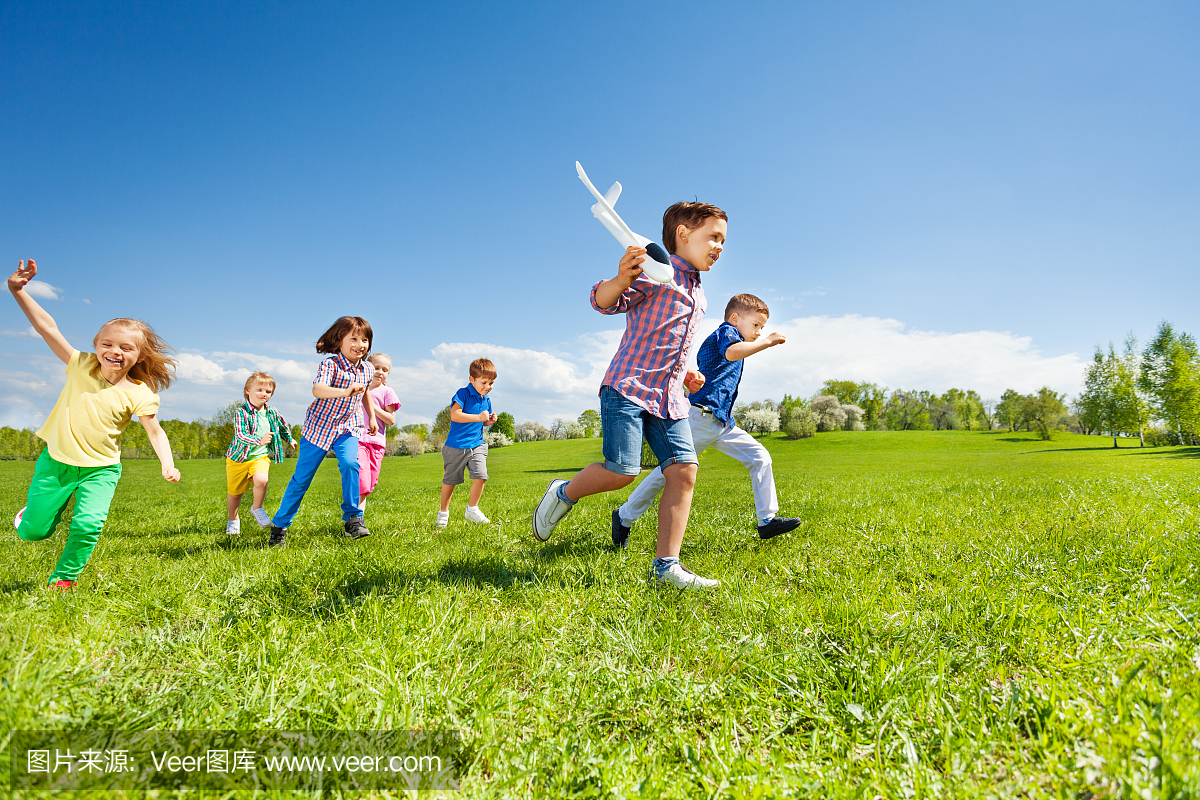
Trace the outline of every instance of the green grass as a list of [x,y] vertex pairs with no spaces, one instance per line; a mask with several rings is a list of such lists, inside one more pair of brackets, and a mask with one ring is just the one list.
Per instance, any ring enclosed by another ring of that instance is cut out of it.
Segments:
[[[492,452],[482,507],[495,523],[477,527],[461,521],[466,490],[457,493],[448,530],[432,530],[442,464],[436,455],[385,460],[380,490],[367,508],[372,537],[355,543],[341,538],[336,469],[325,463],[280,553],[271,550],[247,513],[241,538],[225,538],[223,463],[183,462],[179,486],[161,481],[156,462],[128,462],[104,535],[75,592],[55,593],[42,586],[61,548],[61,537],[30,545],[9,534],[0,542],[0,725],[6,728],[315,729],[460,729],[471,759],[462,797],[821,796],[1197,797],[1200,793],[1200,537],[1197,532],[1196,449],[1111,449],[1111,439],[1067,435],[1042,443],[1025,433],[828,433],[803,442],[769,438],[784,513],[806,518],[799,531],[766,543],[756,539],[748,477],[739,465],[714,451],[704,454],[683,560],[724,585],[709,594],[654,590],[643,579],[653,553],[653,519],[640,521],[625,552],[609,545],[610,511],[627,493],[583,500],[544,546],[530,537],[529,514],[549,478],[566,477],[598,455],[598,440],[525,444]],[[33,464],[5,462],[0,468],[5,519],[21,506]],[[267,508],[275,508],[294,461],[274,468]]]

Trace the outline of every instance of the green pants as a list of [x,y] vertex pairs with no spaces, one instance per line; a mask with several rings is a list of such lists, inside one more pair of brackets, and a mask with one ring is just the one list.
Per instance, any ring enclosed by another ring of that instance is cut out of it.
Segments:
[[94,467],[77,467],[58,462],[44,449],[37,461],[18,535],[26,541],[40,541],[52,535],[62,516],[71,495],[75,494],[75,504],[66,544],[48,583],[64,580],[74,581],[86,565],[103,529],[121,472],[121,465]]

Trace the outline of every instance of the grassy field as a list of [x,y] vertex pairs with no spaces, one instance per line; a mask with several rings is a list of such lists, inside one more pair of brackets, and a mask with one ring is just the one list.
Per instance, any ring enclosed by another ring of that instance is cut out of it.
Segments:
[[[610,511],[624,495],[583,500],[544,546],[530,537],[529,516],[548,479],[568,476],[598,455],[598,440],[524,444],[492,452],[482,506],[494,524],[479,527],[462,521],[465,491],[456,495],[448,530],[432,530],[442,463],[437,455],[388,459],[366,518],[375,535],[354,543],[341,537],[335,465],[324,464],[282,551],[265,550],[266,537],[246,514],[241,537],[225,538],[223,463],[183,461],[180,485],[163,483],[155,461],[127,462],[104,536],[74,593],[43,587],[63,540],[24,544],[11,532],[0,540],[0,724],[6,729],[459,729],[471,759],[460,794],[465,797],[910,797],[915,796],[1200,797],[1200,544],[1195,449],[1111,449],[1111,439],[1067,435],[1042,443],[1025,433],[827,433],[802,442],[769,438],[784,514],[804,516],[800,530],[767,543],[756,539],[748,478],[739,465],[714,451],[704,455],[683,560],[724,585],[708,594],[655,589],[644,581],[653,550],[653,521],[642,519],[626,552],[611,549]],[[7,520],[22,505],[33,463],[0,463],[0,509]],[[275,468],[267,506],[274,510],[294,461]]]

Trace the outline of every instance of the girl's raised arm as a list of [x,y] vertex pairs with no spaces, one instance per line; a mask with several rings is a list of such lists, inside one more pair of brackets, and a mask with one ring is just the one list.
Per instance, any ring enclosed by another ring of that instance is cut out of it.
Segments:
[[25,289],[26,285],[37,275],[37,268],[33,259],[19,262],[18,270],[8,278],[8,288],[37,333],[43,338],[56,356],[65,363],[69,363],[74,349],[64,338],[51,315],[42,308]]

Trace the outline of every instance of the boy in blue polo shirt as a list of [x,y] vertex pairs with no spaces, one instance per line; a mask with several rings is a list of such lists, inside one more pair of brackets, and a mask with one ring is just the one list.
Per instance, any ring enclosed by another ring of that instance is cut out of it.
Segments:
[[455,487],[464,482],[463,473],[465,469],[472,480],[465,516],[466,521],[489,524],[490,520],[477,508],[487,478],[486,465],[487,446],[483,439],[482,427],[496,423],[497,417],[488,397],[497,374],[494,364],[489,359],[481,358],[472,362],[469,367],[469,385],[456,392],[452,400],[450,430],[442,450],[444,465],[444,475],[441,490],[441,506],[436,519],[436,528],[443,528],[448,524],[450,503]]
[[[689,420],[695,451],[699,453],[711,446],[741,462],[750,472],[760,538],[768,539],[799,527],[800,518],[777,518],[778,506],[770,455],[760,443],[734,423],[732,413],[746,357],[785,342],[785,337],[777,332],[761,336],[770,314],[767,305],[758,297],[748,294],[739,294],[730,299],[725,311],[725,321],[702,343],[697,356],[697,366],[705,379],[702,387],[690,395],[691,406]],[[618,547],[625,547],[633,524],[650,506],[665,484],[661,468],[656,468],[612,515],[612,540]]]

